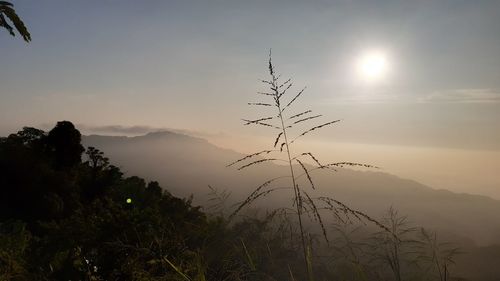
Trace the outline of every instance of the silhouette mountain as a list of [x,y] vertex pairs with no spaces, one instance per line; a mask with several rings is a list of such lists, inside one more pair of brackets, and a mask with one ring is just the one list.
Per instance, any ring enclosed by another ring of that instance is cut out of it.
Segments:
[[[226,165],[244,156],[238,152],[218,147],[201,138],[165,131],[133,137],[91,135],[82,137],[82,143],[86,146],[95,146],[112,159],[112,163],[120,167],[125,171],[152,180],[159,181],[161,185],[177,196],[188,196],[195,193],[195,202],[202,205],[207,202],[209,192],[208,185],[224,190],[230,191],[232,200],[239,201],[243,199],[255,188],[268,179],[281,175],[286,175],[287,167],[272,163],[257,165],[241,171],[234,168],[227,168]],[[447,237],[467,243],[481,245],[500,244],[500,201],[484,196],[454,193],[446,190],[438,190],[408,179],[404,179],[379,171],[364,171],[348,169],[339,169],[335,172],[319,170],[312,174],[316,187],[326,195],[331,196],[374,217],[380,217],[391,205],[402,214],[406,214],[413,223],[439,231]],[[279,192],[267,200],[262,201],[263,206],[277,206],[290,198]],[[304,182],[298,184],[307,184],[307,179],[303,178]]]

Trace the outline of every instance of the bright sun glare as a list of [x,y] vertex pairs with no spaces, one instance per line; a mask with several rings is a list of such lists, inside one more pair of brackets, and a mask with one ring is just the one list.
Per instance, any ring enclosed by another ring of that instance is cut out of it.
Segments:
[[372,52],[367,52],[361,55],[361,56],[357,62],[357,68],[359,73],[363,79],[370,81],[374,81],[382,79],[385,75],[387,71],[387,61],[386,57],[384,53],[380,52],[370,51]]

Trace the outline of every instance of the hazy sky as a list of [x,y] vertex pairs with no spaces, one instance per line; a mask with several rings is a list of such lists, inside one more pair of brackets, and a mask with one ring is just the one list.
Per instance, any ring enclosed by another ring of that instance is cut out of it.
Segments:
[[[118,1],[17,0],[13,3],[32,34],[33,43],[27,44],[0,31],[1,66],[0,71],[0,135],[6,135],[26,125],[41,126],[65,119],[81,125],[91,131],[93,127],[110,126],[117,130],[134,131],[125,127],[138,125],[156,128],[176,128],[221,135],[253,134],[261,131],[245,131],[239,118],[256,116],[256,112],[246,106],[247,102],[256,100],[255,92],[263,88],[257,79],[266,78],[266,62],[269,48],[273,49],[274,62],[284,75],[294,77],[297,88],[308,85],[307,93],[301,102],[331,118],[344,118],[343,124],[322,134],[323,139],[354,143],[451,148],[474,150],[500,150],[500,22],[500,1],[215,1]],[[380,80],[367,82],[355,70],[356,63],[363,54],[374,50],[384,53],[388,71]]]
[[[229,132],[241,127],[238,118],[251,113],[245,105],[261,87],[257,80],[265,76],[268,49],[273,47],[276,65],[283,73],[294,77],[298,86],[308,85],[308,95],[302,102],[334,117],[344,118],[348,127],[342,137],[350,141],[495,149],[500,149],[500,40],[499,1],[185,1],[19,1],[14,4],[32,33],[33,43],[26,44],[17,38],[11,38],[6,31],[0,33],[2,60],[0,71],[0,133],[4,135],[24,125],[35,125],[65,119],[92,126],[107,125],[143,125]],[[382,82],[370,83],[357,79],[353,67],[360,54],[373,49],[384,50],[391,70]]]

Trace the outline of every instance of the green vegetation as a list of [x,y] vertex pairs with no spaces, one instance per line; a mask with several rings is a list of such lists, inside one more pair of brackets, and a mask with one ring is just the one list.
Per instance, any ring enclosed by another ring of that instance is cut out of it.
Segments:
[[[254,158],[274,152],[286,153],[291,175],[270,179],[260,186],[230,213],[225,208],[230,193],[210,187],[212,194],[210,213],[192,205],[192,198],[182,199],[174,197],[156,182],[146,183],[144,179],[135,176],[127,177],[98,149],[91,146],[84,148],[81,143],[81,135],[71,122],[61,121],[47,133],[39,129],[26,127],[17,133],[0,140],[0,280],[181,280],[186,281],[251,280],[441,280],[451,280],[450,267],[458,250],[438,241],[435,234],[408,225],[405,219],[391,209],[386,217],[380,222],[330,197],[310,197],[315,188],[310,172],[319,169],[332,169],[345,166],[372,166],[347,162],[321,164],[313,154],[307,151],[293,156],[290,148],[295,139],[289,141],[287,135],[293,126],[320,116],[309,116],[310,110],[287,117],[282,113],[303,93],[299,92],[282,108],[282,98],[291,84],[290,80],[280,84],[269,59],[270,85],[278,115],[254,120],[246,120],[247,124],[261,125],[276,119],[282,125],[270,127],[279,129],[279,133],[274,143],[275,150],[259,152],[245,157],[231,164],[240,164],[242,169],[279,158]],[[293,208],[281,208],[261,216],[241,216],[244,207],[280,188],[270,186],[280,179],[291,180],[293,193]],[[352,218],[358,222],[372,222],[375,227],[350,229],[354,224]],[[312,127],[299,134],[297,138],[336,121]],[[317,166],[312,168],[301,161],[302,157],[310,157]],[[317,228],[302,221],[303,214],[318,223]],[[299,180],[302,176],[310,186],[309,192],[299,186]],[[335,220],[321,218],[324,212],[330,213]],[[304,172],[298,176],[293,170],[298,167]]]
[[[291,137],[293,130],[322,116],[312,114],[312,110],[291,113],[291,107],[303,93],[305,88],[290,97],[287,92],[292,86],[291,78],[283,82],[275,71],[270,56],[268,67],[270,78],[262,81],[269,89],[258,94],[270,98],[272,102],[256,102],[249,105],[275,109],[274,113],[252,120],[244,119],[246,125],[257,125],[278,130],[271,150],[260,151],[237,160],[228,166],[239,164],[238,170],[273,161],[284,161],[290,170],[290,174],[270,179],[259,186],[228,215],[225,208],[230,193],[212,188],[212,205],[205,210],[192,204],[192,198],[182,199],[175,197],[154,181],[147,183],[144,179],[134,176],[128,177],[95,147],[82,147],[80,133],[71,122],[61,121],[49,132],[27,127],[15,134],[0,139],[0,280],[180,280],[184,281],[255,280],[330,280],[422,280],[465,280],[453,276],[452,269],[459,251],[454,245],[438,241],[437,233],[413,226],[393,208],[379,221],[331,197],[312,196],[316,189],[311,172],[322,169],[333,170],[347,166],[375,167],[370,165],[348,162],[323,164],[310,152],[294,153],[292,146],[297,139],[341,120],[328,121],[297,132],[295,138]],[[292,190],[292,208],[281,208],[261,216],[235,216],[243,212],[243,208],[275,191]],[[0,1],[0,26],[14,36],[19,33],[25,42],[31,42],[30,33],[10,2]],[[272,185],[284,179],[292,185],[285,187]],[[318,223],[316,228],[302,220],[306,217]],[[483,256],[487,248],[478,250],[477,255]],[[322,219],[326,212],[335,219]],[[285,154],[285,159],[270,156]],[[366,227],[366,222],[371,222],[376,227]]]
[[14,36],[16,35],[15,30],[21,35],[24,41],[29,42],[31,41],[31,36],[29,32],[24,23],[15,11],[12,3],[5,1],[0,1],[0,27],[4,28],[8,31],[10,35]]
[[295,266],[294,250],[277,237],[269,222],[252,219],[244,220],[229,227],[223,217],[209,217],[197,207],[193,207],[190,200],[176,198],[161,188],[157,182],[146,183],[143,179],[136,177],[126,177],[97,149],[90,147],[85,150],[80,143],[80,134],[69,121],[60,122],[48,133],[32,128],[25,128],[16,134],[0,139],[0,199],[0,280],[262,280],[271,273],[280,280],[280,274],[289,275],[287,265]]
[[[308,235],[307,263],[311,277],[303,266],[301,234],[295,223],[282,213],[274,212],[261,217],[248,217],[229,223],[218,207],[213,214],[204,213],[200,208],[192,206],[190,199],[179,199],[164,191],[157,182],[146,182],[137,176],[125,177],[119,168],[112,165],[102,152],[92,147],[85,149],[80,143],[81,135],[70,122],[61,121],[48,134],[32,127],[0,139],[0,254],[0,280],[239,280],[305,280],[309,278],[316,280],[392,280],[390,263],[374,257],[381,257],[394,241],[364,229],[353,234],[344,235],[349,225],[342,224],[330,232],[331,247],[313,235]],[[451,280],[448,269],[441,265],[452,265],[453,253],[444,251],[431,234],[413,229],[407,236],[420,242],[414,247],[405,243],[397,257],[401,267],[402,280]],[[384,244],[379,241],[387,241],[389,247],[376,248]],[[223,192],[220,198],[224,201],[228,196]]]

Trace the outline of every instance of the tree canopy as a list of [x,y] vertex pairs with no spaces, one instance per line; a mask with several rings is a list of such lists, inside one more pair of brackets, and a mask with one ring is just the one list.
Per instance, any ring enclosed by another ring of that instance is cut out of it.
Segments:
[[[81,144],[81,135],[71,122],[61,121],[48,133],[38,129],[27,127],[0,140],[0,280],[185,280],[180,273],[197,280],[233,280],[239,276],[245,280],[258,280],[263,273],[257,273],[248,264],[248,259],[242,249],[242,241],[246,241],[247,250],[257,246],[264,252],[263,241],[267,226],[263,222],[249,221],[245,224],[255,226],[229,228],[223,218],[210,218],[198,207],[193,207],[190,199],[180,199],[163,190],[157,182],[148,182],[137,176],[126,177],[95,147],[84,148]],[[282,242],[277,242],[271,247],[278,252],[287,251]],[[272,267],[265,257],[260,260],[262,270]],[[285,268],[284,259],[279,265]]]
[[17,14],[12,3],[5,1],[0,1],[0,27],[4,28],[8,31],[10,35],[14,36],[16,35],[15,30],[20,34],[24,41],[29,42],[31,41],[31,36],[23,21],[21,19]]

